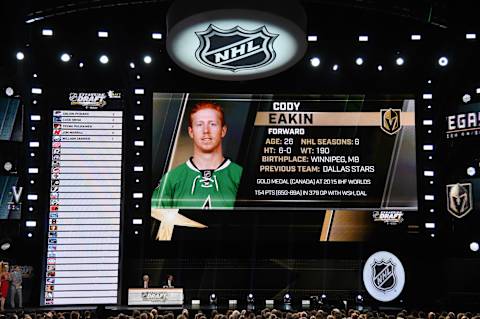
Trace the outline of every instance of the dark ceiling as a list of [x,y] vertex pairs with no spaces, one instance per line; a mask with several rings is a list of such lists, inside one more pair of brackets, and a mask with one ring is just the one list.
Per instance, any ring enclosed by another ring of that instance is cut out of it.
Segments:
[[[400,16],[409,19],[435,24],[446,27],[476,26],[478,23],[475,18],[476,5],[474,1],[456,0],[458,1],[440,0],[302,0],[301,2],[308,6],[312,4],[319,5],[325,5],[325,7],[351,8],[376,12],[380,14]],[[146,0],[132,1],[90,0],[75,1],[71,0],[19,0],[15,1],[2,1],[1,5],[5,7],[2,11],[7,21],[17,20],[17,22],[25,21],[31,18],[48,18],[57,15],[73,14],[90,10],[96,10],[111,7],[129,5],[140,6],[145,4],[171,2],[170,0]]]

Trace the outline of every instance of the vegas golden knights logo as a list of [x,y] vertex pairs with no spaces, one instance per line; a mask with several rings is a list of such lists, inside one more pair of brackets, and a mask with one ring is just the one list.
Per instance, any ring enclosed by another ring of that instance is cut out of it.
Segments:
[[401,109],[393,109],[389,108],[391,109],[381,109],[381,129],[388,134],[392,135],[397,133],[400,130],[401,126]]
[[447,209],[454,217],[461,218],[468,214],[473,208],[472,189],[472,183],[458,183],[456,184],[451,184],[447,185]]

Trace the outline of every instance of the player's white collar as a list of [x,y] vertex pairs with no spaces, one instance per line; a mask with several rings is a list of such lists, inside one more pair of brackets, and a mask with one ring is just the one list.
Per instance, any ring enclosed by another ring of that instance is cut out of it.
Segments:
[[[218,171],[222,170],[226,168],[231,164],[231,160],[229,159],[225,159],[225,161],[216,169],[212,171]],[[196,168],[191,159],[191,158],[186,161],[186,165],[192,170],[198,172],[200,172],[200,170]]]

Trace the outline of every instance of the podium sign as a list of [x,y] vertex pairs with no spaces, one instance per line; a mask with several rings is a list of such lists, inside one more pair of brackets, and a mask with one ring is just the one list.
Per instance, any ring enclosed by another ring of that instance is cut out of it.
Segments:
[[183,288],[149,288],[145,289],[141,288],[130,288],[128,291],[128,305],[136,306],[139,305],[183,305],[184,296],[183,293]]

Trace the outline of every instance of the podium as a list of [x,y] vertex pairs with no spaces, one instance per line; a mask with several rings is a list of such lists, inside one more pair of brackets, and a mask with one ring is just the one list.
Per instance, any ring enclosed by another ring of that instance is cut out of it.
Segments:
[[128,306],[136,306],[149,305],[153,306],[157,305],[182,306],[184,299],[183,288],[128,288]]

